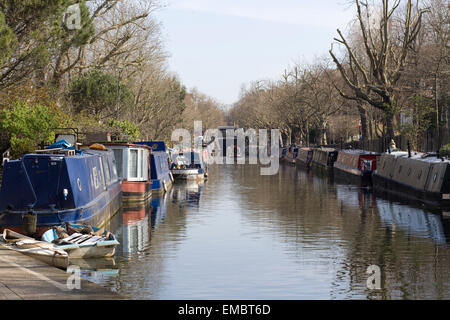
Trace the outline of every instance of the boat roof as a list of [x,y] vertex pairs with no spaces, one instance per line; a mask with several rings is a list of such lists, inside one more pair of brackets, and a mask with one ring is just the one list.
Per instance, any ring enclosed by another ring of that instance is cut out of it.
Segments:
[[[445,159],[439,158],[434,154],[430,154],[412,151],[411,153],[411,157],[410,159],[422,161],[427,162],[439,163],[442,162],[450,163],[450,159]],[[389,155],[396,158],[400,157],[404,157],[407,158],[408,156],[408,152],[404,151],[394,151],[390,153],[385,153],[382,155]]]
[[366,155],[380,155],[380,153],[371,151],[364,150],[358,149],[344,149],[339,151],[340,152],[351,154]]
[[150,146],[142,144],[138,144],[123,142],[109,142],[107,143],[102,143],[103,145],[111,147],[115,146],[128,147],[143,148],[151,150],[153,149]]

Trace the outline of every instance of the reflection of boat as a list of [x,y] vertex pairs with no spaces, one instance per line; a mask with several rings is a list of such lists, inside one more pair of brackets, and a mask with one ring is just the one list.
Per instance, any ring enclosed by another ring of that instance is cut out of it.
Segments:
[[202,180],[205,178],[206,168],[204,163],[202,157],[201,153],[188,151],[182,152],[172,153],[172,159],[171,171],[175,179],[198,180]]
[[153,195],[162,194],[167,192],[173,181],[173,177],[169,169],[169,159],[168,150],[167,146],[164,141],[145,141],[143,142],[135,142],[134,144],[142,145],[146,145],[152,149],[151,154],[151,173],[152,191]]
[[36,151],[44,153],[28,154],[17,160],[5,162],[2,186],[0,194],[0,229],[7,228],[26,234],[40,236],[52,226],[67,222],[83,223],[93,225],[100,225],[118,211],[121,201],[121,182],[117,174],[113,152],[103,146],[93,145],[90,149],[81,151],[79,155],[74,155],[74,149],[53,149]]
[[74,259],[70,258],[70,266],[66,269],[70,270],[75,266],[80,268],[81,276],[86,279],[92,282],[100,284],[112,277],[119,275],[119,270],[114,259],[115,258],[89,259]]
[[171,199],[173,203],[176,203],[181,206],[185,205],[198,207],[200,201],[200,197],[202,188],[202,184],[194,183],[196,182],[192,182],[187,184],[182,188],[174,188]]
[[8,229],[5,229],[1,238],[0,239],[0,243],[3,247],[26,255],[53,266],[64,269],[67,268],[69,259],[67,252],[56,247],[53,244],[33,239]]
[[168,201],[169,197],[167,194],[161,197],[153,197],[152,200],[151,227],[154,228],[160,224],[164,223],[167,212],[168,206]]
[[380,199],[377,204],[379,214],[382,221],[389,226],[397,228],[416,236],[421,237],[430,238],[437,243],[442,244],[446,242],[446,239],[442,222],[440,216],[432,213],[425,212],[421,209],[405,205],[402,205]]
[[[60,240],[55,227],[44,233],[42,240],[50,243],[54,243],[57,241],[56,247],[65,251],[68,253],[70,258],[95,258],[110,257],[114,255],[116,246],[120,244],[119,243],[113,234],[105,230],[96,227],[92,227],[94,234],[82,234],[82,229],[86,229],[87,226],[71,224],[68,228],[72,229],[74,233],[65,235],[69,236],[61,239]],[[65,224],[62,228],[67,231]]]
[[377,171],[373,174],[374,188],[377,190],[384,191],[404,197],[422,202],[432,206],[450,206],[450,161],[440,159],[435,156],[430,156],[415,153],[410,157],[408,157],[408,152],[393,152],[389,154],[387,153],[381,155]]
[[375,198],[373,194],[370,190],[365,189],[354,186],[354,187],[346,185],[336,184],[335,186],[337,199],[343,204],[354,208],[358,208],[362,209],[367,208],[375,204]]
[[148,146],[123,143],[107,143],[106,146],[111,149],[114,153],[118,175],[122,182],[123,202],[134,202],[145,201],[152,197],[152,187],[150,167],[150,158],[151,150]]
[[151,202],[149,200],[148,202],[131,206],[124,207],[122,213],[121,240],[122,246],[121,246],[124,253],[136,253],[142,251],[147,248],[150,242],[151,236],[150,216],[152,208]]

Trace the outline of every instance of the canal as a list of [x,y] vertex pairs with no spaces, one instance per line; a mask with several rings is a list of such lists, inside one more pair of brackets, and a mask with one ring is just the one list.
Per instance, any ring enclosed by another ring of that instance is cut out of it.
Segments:
[[[210,167],[210,179],[203,184],[176,183],[166,196],[152,199],[152,205],[125,208],[113,218],[109,227],[118,237],[121,243],[114,260],[82,262],[83,276],[132,299],[450,299],[450,277],[449,222],[442,215],[395,201],[383,199],[364,189],[341,183],[330,174],[306,171],[283,165],[276,176],[261,176],[258,166],[243,165]],[[367,267],[377,265],[381,271],[381,290],[372,290],[367,288]]]

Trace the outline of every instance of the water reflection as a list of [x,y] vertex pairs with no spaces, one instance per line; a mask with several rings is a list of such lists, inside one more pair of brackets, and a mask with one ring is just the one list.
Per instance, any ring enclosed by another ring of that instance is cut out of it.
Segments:
[[[274,176],[260,176],[258,166],[238,165],[210,167],[210,179],[203,184],[191,185],[176,183],[165,197],[151,199],[151,204],[143,208],[124,209],[110,224],[120,238],[121,248],[115,258],[118,274],[103,278],[99,283],[132,299],[342,299],[348,298],[369,299],[450,298],[450,253],[447,247],[449,223],[440,212],[430,212],[406,203],[380,197],[365,189],[341,183],[329,172],[299,170],[291,166],[281,166],[279,174]],[[373,264],[380,266],[382,273],[382,290],[372,291],[366,288],[367,267]]]

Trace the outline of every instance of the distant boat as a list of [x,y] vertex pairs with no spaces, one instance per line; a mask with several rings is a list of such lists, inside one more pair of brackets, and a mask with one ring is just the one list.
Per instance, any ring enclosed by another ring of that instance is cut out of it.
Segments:
[[8,229],[4,229],[3,233],[0,240],[1,245],[6,248],[26,255],[48,264],[59,268],[66,269],[69,262],[69,257],[67,252],[56,247],[52,244],[34,239]]
[[113,152],[102,145],[92,145],[88,150],[76,150],[60,147],[37,151],[33,154],[26,154],[19,160],[5,161],[2,185],[0,193],[0,230],[9,229],[32,236],[38,237],[53,226],[66,222],[87,224],[97,226],[108,220],[119,210],[121,203],[122,189],[121,182],[118,176]]
[[313,158],[313,154],[314,150],[309,148],[300,148],[298,151],[298,155],[296,161],[296,166],[298,167],[311,168],[312,166]]
[[364,186],[368,186],[371,184],[371,180],[372,172],[377,169],[377,158],[379,158],[380,154],[375,152],[360,150],[347,149],[345,150],[340,150],[336,161],[334,165],[335,172],[346,173],[350,179],[347,180],[350,182],[354,182],[359,185]]
[[[95,227],[91,227],[94,234],[83,234],[81,230],[86,229],[86,225],[69,224],[70,228],[75,232],[71,235],[67,234],[67,237],[61,239],[58,234],[57,228],[53,228],[44,233],[41,239],[47,243],[53,243],[58,249],[63,250],[68,253],[69,258],[83,259],[92,258],[99,258],[112,257],[115,253],[115,247],[120,244],[112,233]],[[64,230],[69,231],[67,225],[59,227]]]
[[328,148],[320,147],[318,148],[314,148],[313,151],[313,155],[312,162],[313,166],[323,167],[328,169],[328,168],[332,169],[338,157],[338,152],[337,150],[333,148]]
[[151,154],[151,173],[152,191],[153,195],[163,194],[168,191],[169,187],[173,184],[174,179],[169,169],[169,158],[167,144],[163,141],[145,141],[141,142],[136,142],[133,144],[149,146],[152,149]]
[[287,148],[285,153],[284,156],[284,161],[285,161],[291,164],[295,164],[298,155],[299,149],[297,146],[291,145],[291,146]]
[[173,153],[172,156],[171,172],[175,179],[197,180],[201,180],[205,179],[206,169],[205,165],[202,159],[202,155],[198,152],[187,151],[189,152],[181,152]]

